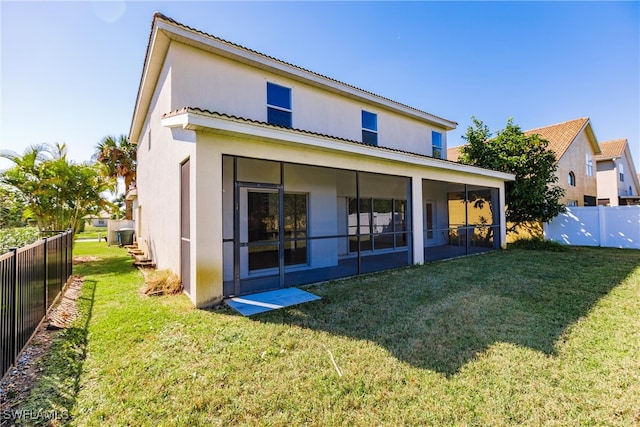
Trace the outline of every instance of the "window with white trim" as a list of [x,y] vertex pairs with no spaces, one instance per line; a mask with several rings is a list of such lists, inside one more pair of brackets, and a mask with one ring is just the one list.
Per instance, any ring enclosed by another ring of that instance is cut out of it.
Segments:
[[432,157],[437,158],[442,158],[443,147],[442,144],[442,135],[440,132],[432,131]]
[[373,145],[378,145],[377,114],[362,110],[362,142],[366,144]]
[[578,201],[576,200],[568,200],[567,202],[567,206],[570,207],[577,207],[578,205]]
[[576,180],[575,175],[571,170],[568,175],[568,184],[575,187],[576,185]]
[[586,167],[586,175],[589,176],[593,176],[593,161],[589,153],[586,153],[585,155]]
[[292,122],[291,89],[286,87],[269,82],[267,82],[267,123],[287,127],[292,127]]

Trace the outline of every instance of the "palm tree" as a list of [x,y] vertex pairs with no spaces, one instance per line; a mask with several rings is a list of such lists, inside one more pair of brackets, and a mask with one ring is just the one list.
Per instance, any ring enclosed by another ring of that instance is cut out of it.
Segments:
[[78,231],[85,215],[94,213],[105,207],[106,202],[100,194],[108,189],[106,179],[98,173],[98,169],[95,165],[77,164],[67,159],[67,151],[65,143],[53,146],[42,144],[27,148],[22,156],[9,151],[0,151],[0,156],[12,161],[14,166],[0,173],[0,183],[17,191],[24,198],[25,208],[35,219],[40,230],[61,230],[71,228]]
[[[125,197],[131,189],[135,187],[137,157],[137,149],[136,145],[131,143],[126,135],[121,135],[117,137],[110,135],[103,138],[96,146],[96,152],[93,157],[96,161],[104,164],[107,176],[114,179],[123,178],[125,186]],[[126,201],[125,215],[126,219],[132,219],[132,201]]]

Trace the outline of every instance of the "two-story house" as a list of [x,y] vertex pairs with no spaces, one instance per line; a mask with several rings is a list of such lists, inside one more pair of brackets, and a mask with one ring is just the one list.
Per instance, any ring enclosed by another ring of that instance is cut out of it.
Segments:
[[[555,153],[557,166],[556,175],[558,179],[557,185],[565,190],[565,196],[559,201],[568,206],[596,206],[598,190],[595,163],[595,156],[600,154],[600,148],[591,126],[589,118],[581,118],[561,123],[525,131],[525,135],[538,134],[549,142],[548,148]],[[448,148],[448,158],[453,161],[457,161],[460,153],[460,146]]]
[[595,206],[597,202],[597,182],[595,157],[601,153],[599,145],[592,128],[589,118],[582,118],[526,131],[525,135],[537,134],[549,141],[549,148],[556,153],[558,185],[565,190],[564,198],[559,201],[568,206]]
[[[134,209],[138,244],[160,269],[170,269],[180,275],[185,291],[196,306],[207,306],[226,297],[320,281],[503,247],[505,242],[504,183],[514,175],[454,163],[443,159],[447,148],[447,133],[456,123],[282,61],[197,30],[156,13],[153,21],[129,136],[138,146],[138,184]],[[481,198],[493,207],[489,214],[475,215],[472,201]]]
[[612,206],[637,204],[640,200],[640,185],[627,139],[618,139],[600,143],[602,153],[596,157],[597,171],[597,184],[598,204]]

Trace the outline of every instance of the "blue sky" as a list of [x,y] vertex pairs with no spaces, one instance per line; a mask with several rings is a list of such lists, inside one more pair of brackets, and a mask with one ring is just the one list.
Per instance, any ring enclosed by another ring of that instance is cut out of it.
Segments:
[[[495,131],[502,129],[510,116],[525,130],[588,116],[599,141],[628,138],[637,169],[640,173],[640,2],[189,2],[151,2],[133,1],[87,2],[21,2],[0,1],[1,71],[0,148],[21,152],[30,144],[67,142],[71,158],[81,162],[89,159],[97,142],[105,135],[128,133],[153,15],[156,10],[182,23],[258,51],[459,123],[458,129],[448,134],[449,147],[462,144],[461,138],[474,115]],[[0,169],[12,165],[2,159]]]

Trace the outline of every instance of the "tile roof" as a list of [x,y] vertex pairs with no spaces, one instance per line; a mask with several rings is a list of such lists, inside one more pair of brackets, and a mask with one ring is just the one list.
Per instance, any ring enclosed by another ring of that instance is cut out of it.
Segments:
[[374,93],[340,81],[293,64],[265,54],[207,33],[181,23],[156,11],[153,18],[154,23],[158,19],[168,22],[180,27],[207,37],[243,50],[277,62],[296,69],[339,84],[397,105],[435,118],[443,121],[452,123],[454,127],[458,125],[457,122],[444,118],[410,106],[379,95]]
[[162,118],[168,118],[188,113],[192,113],[201,114],[213,117],[223,118],[248,123],[255,124],[272,128],[286,130],[313,136],[331,139],[386,151],[407,154],[420,157],[427,158],[449,163],[457,163],[457,162],[408,151],[382,146],[375,146],[358,141],[311,131],[295,128],[290,128],[261,121],[209,110],[196,107],[183,107],[183,108],[163,114]]
[[556,154],[556,158],[559,160],[579,133],[589,122],[589,118],[580,118],[561,123],[525,131],[524,134],[528,136],[536,134],[549,141],[549,148]]
[[601,155],[596,156],[596,159],[600,159],[616,157],[621,157],[624,153],[625,148],[627,144],[627,139],[619,139],[602,142],[599,142],[602,153]]
[[[549,141],[549,147],[556,155],[556,159],[559,160],[579,133],[586,125],[589,121],[589,118],[582,118],[525,131],[524,134],[528,136],[536,134]],[[460,154],[460,147],[452,147],[447,150],[447,158],[453,161],[457,161]]]
[[460,151],[462,147],[463,146],[458,146],[456,147],[452,147],[447,149],[447,159],[451,161],[457,162],[459,157],[460,157]]

